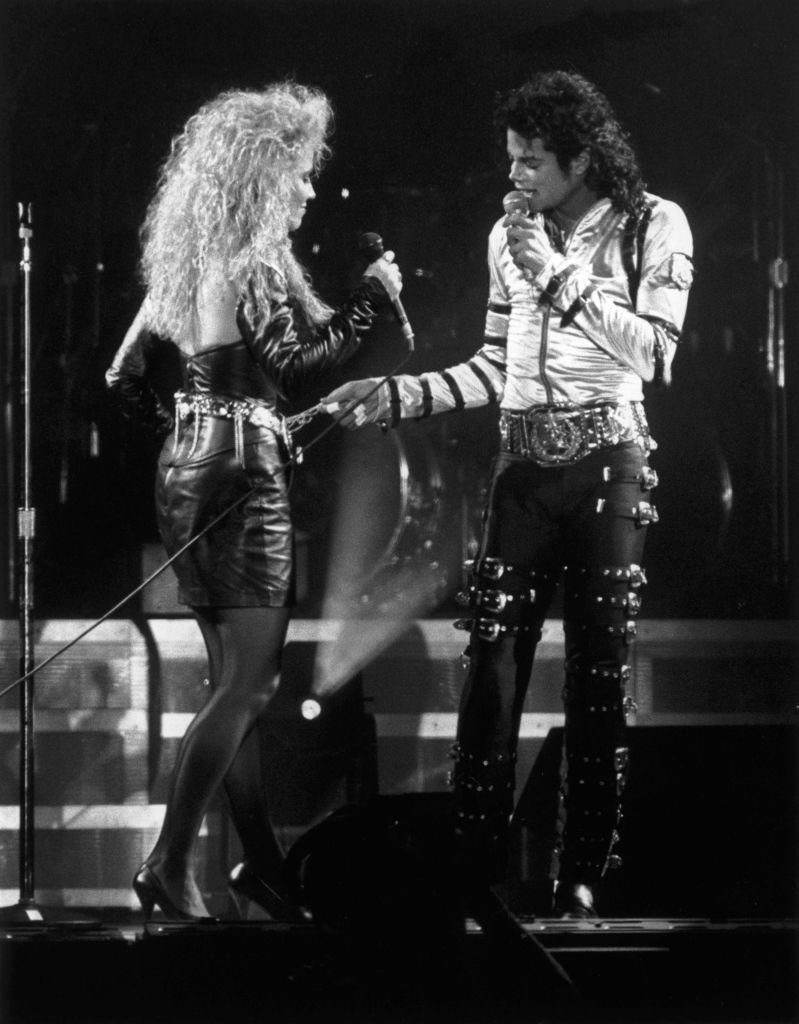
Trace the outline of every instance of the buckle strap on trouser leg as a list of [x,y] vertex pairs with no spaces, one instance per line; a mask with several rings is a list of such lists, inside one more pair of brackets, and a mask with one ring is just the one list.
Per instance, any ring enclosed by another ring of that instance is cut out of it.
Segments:
[[540,623],[530,609],[537,603],[546,600],[554,585],[554,577],[542,571],[511,564],[498,557],[487,557],[463,563],[464,568],[473,574],[469,587],[457,595],[458,603],[472,608],[478,613],[474,619],[459,619],[454,622],[455,628],[471,632],[473,638],[493,643],[504,638],[532,634],[536,640],[540,637]]
[[643,467],[640,472],[631,474],[620,470],[616,470],[609,466],[603,467],[603,480],[606,482],[613,482],[639,484],[642,491],[652,490],[658,486],[659,480],[656,470],[648,466]]
[[465,751],[459,743],[455,743],[451,753],[455,763],[449,775],[449,781],[454,791],[455,817],[455,830],[471,876],[490,881],[501,881],[504,877],[507,865],[509,830],[514,798],[516,753],[482,756]]
[[617,502],[610,501],[604,498],[597,499],[596,513],[603,514],[634,520],[639,526],[659,522],[659,513],[654,505],[646,501],[640,501],[635,505],[628,505]]
[[629,751],[626,741],[625,716],[628,709],[625,688],[630,673],[627,666],[600,663],[576,671],[568,666],[564,698],[566,713],[564,775],[562,795],[560,869],[561,876],[591,884],[599,880],[607,870],[621,865],[621,859],[616,852],[622,815],[621,800],[627,776]]

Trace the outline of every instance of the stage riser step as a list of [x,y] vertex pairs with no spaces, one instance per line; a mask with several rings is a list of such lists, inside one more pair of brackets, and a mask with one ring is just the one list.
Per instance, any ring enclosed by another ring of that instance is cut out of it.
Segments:
[[[636,719],[644,723],[657,713],[764,713],[784,716],[797,713],[797,636],[794,622],[641,621],[631,651],[632,677],[629,691],[638,706]],[[113,620],[102,624],[35,676],[35,705],[42,709],[157,709],[161,712],[193,713],[207,698],[207,663],[199,629],[191,618],[133,621]],[[456,711],[466,673],[459,662],[468,637],[443,620],[422,620],[406,627],[402,635],[381,645],[354,670],[362,674],[365,694],[377,715]],[[291,624],[284,668],[284,686],[304,694],[310,687],[316,658],[337,636],[337,624],[318,620],[297,620]],[[559,621],[546,622],[525,707],[528,712],[559,712],[563,677],[563,633]],[[80,620],[53,620],[37,624],[34,662],[41,663],[91,624]],[[18,623],[0,619],[0,679],[12,682],[19,673]],[[6,730],[15,699],[7,695],[0,712]]]
[[[170,772],[181,735],[208,696],[205,655],[199,629],[191,618],[107,621],[35,678],[35,781],[37,873],[59,890],[125,887],[157,831]],[[361,665],[338,695],[345,702],[316,721],[327,729],[322,737],[299,716],[300,703],[309,693],[318,655],[337,635],[337,623],[299,619],[291,625],[279,706],[263,731],[266,751],[275,758],[271,796],[277,828],[293,836],[358,793],[423,794],[446,791],[464,672],[459,660],[467,637],[439,619],[414,622]],[[791,622],[642,621],[632,653],[633,674],[629,690],[638,708],[629,718],[630,726],[769,728],[797,722],[796,630]],[[523,713],[517,776],[522,787],[549,733],[562,725],[563,634],[560,622],[548,621],[545,627]],[[14,887],[19,814],[19,715],[14,694],[0,706],[0,886]],[[40,662],[87,627],[84,621],[53,620],[36,625],[36,662]],[[6,681],[18,673],[18,623],[0,620],[0,662]],[[227,870],[227,826],[222,826],[218,841],[204,841],[202,866],[216,878]],[[145,821],[129,816],[152,810],[159,816]],[[521,850],[519,873],[524,876],[526,854]]]
[[[37,807],[54,807],[62,805],[135,805],[164,802],[170,774],[179,742],[177,738],[162,739],[157,745],[156,767],[151,778],[147,743],[125,744],[123,736],[97,732],[93,733],[41,733],[36,740],[37,767],[34,792]],[[378,734],[376,769],[380,792],[427,792],[445,789],[452,762],[450,754],[455,731],[441,734],[423,737]],[[299,742],[294,745],[281,744],[281,789],[296,788],[296,801],[301,802],[303,788],[318,787],[323,776],[339,779],[349,774],[345,748],[316,749]],[[18,739],[7,737],[8,769],[0,775],[0,823],[8,820],[19,800]],[[543,726],[539,735],[519,740],[518,777],[525,778],[550,727],[562,722],[554,715],[549,726]]]

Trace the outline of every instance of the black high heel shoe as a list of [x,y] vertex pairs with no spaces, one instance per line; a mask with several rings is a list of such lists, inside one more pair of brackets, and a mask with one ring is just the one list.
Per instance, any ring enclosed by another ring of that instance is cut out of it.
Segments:
[[554,914],[562,919],[585,920],[594,919],[598,917],[594,902],[594,894],[592,888],[585,884],[580,883],[558,882],[555,893],[553,907]]
[[217,920],[213,917],[196,915],[192,914],[178,906],[167,893],[162,883],[150,866],[145,863],[134,877],[132,886],[144,911],[146,922],[150,918],[157,905],[169,920],[192,922],[209,922]]
[[249,912],[248,903],[257,904],[270,920],[291,923],[307,923],[307,918],[299,908],[290,903],[288,899],[265,881],[244,861],[233,867],[228,880],[228,888],[242,919],[247,920]]

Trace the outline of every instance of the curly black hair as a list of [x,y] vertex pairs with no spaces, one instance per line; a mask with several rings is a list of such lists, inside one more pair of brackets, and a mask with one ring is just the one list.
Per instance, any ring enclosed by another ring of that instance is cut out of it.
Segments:
[[573,159],[587,149],[590,157],[590,165],[585,177],[586,185],[601,197],[609,197],[615,209],[637,214],[643,205],[645,187],[634,151],[608,100],[597,87],[579,74],[564,71],[541,72],[520,87],[497,97],[494,122],[501,144],[505,148],[507,128],[527,139],[540,138],[545,148],[555,153],[559,165],[565,172]]

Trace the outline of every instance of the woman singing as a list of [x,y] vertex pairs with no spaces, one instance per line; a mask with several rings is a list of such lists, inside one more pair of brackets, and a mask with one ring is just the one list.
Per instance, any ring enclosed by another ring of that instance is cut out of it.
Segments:
[[[273,917],[287,911],[282,883],[282,853],[271,827],[261,776],[257,721],[277,689],[294,588],[293,539],[287,491],[288,436],[277,403],[311,376],[345,361],[354,353],[383,305],[401,290],[401,276],[390,254],[370,265],[342,308],[333,311],[317,296],[292,251],[289,234],[300,226],[327,148],[333,114],[327,97],[315,89],[285,82],[257,91],[227,91],[198,110],[172,144],[144,223],[142,266],[147,295],[106,377],[127,416],[148,419],[167,436],[159,460],[156,495],[159,528],[168,554],[173,554],[233,505],[229,512],[174,562],[181,601],[190,606],[199,624],[208,653],[212,694],[183,737],[172,773],[163,825],[155,846],[132,882],[147,917],[157,905],[169,918],[187,920],[208,916],[191,863],[194,844],[211,798],[222,784],[245,857],[229,877],[232,893],[258,903]],[[147,350],[154,338],[170,338],[181,351],[184,377],[173,420],[145,379]]]

